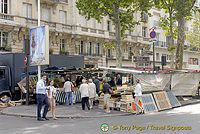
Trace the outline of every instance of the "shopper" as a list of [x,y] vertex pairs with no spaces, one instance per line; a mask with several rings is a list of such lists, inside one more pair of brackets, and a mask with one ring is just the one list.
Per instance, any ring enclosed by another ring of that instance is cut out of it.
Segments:
[[98,94],[100,90],[100,82],[97,77],[95,77],[94,82],[94,83],[96,86],[96,93]]
[[116,81],[118,82],[116,82],[117,86],[122,86],[122,80],[120,74],[118,74],[117,77]]
[[55,116],[55,102],[56,88],[54,86],[54,80],[50,80],[49,84],[48,97],[50,105],[49,110],[53,109],[52,110],[52,115],[54,120],[58,120],[57,119]]
[[88,82],[89,90],[89,99],[90,109],[94,108],[93,107],[93,103],[95,99],[96,95],[96,86],[93,82],[92,79],[89,79],[89,84]]
[[116,85],[115,86],[115,81],[113,76],[109,77],[112,79],[110,80],[109,84],[111,87],[115,87]]
[[88,109],[89,110],[90,110],[89,101],[89,88],[88,84],[87,84],[85,79],[83,79],[82,82],[81,86],[80,84],[80,89],[79,89],[81,94],[82,102],[82,110],[85,110],[85,103]]
[[70,97],[71,106],[73,106],[73,99],[72,88],[74,88],[74,86],[72,82],[71,83],[70,78],[67,78],[66,82],[64,83],[64,87],[63,88],[66,94],[66,106],[69,106],[69,99]]
[[103,89],[102,90],[104,94],[104,104],[106,108],[106,113],[110,113],[109,101],[111,96],[109,90],[111,90],[111,87],[106,80],[103,81],[104,85],[103,83]]
[[[46,83],[47,76],[45,74],[41,77],[43,78],[37,82],[36,89],[37,106],[37,120],[40,121],[49,120],[46,116],[48,111],[49,106],[49,102],[47,96],[47,91],[46,93],[47,88],[45,83]],[[41,110],[44,103],[45,104],[44,113],[43,111],[43,116],[41,119]]]
[[141,103],[142,90],[141,86],[140,81],[138,78],[136,81],[135,91],[134,89],[135,97],[135,101],[136,111],[136,115],[140,113],[140,111],[143,112],[143,108],[139,106],[141,105],[138,104],[139,100]]

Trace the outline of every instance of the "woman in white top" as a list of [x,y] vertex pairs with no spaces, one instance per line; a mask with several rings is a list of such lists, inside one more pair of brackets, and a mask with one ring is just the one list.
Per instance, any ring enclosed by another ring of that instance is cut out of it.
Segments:
[[135,91],[134,89],[135,97],[135,102],[136,110],[136,114],[140,114],[139,113],[141,109],[141,112],[143,112],[143,108],[139,106],[141,105],[138,104],[139,100],[141,103],[142,90],[141,86],[140,81],[138,78],[136,81]]
[[88,82],[89,90],[89,98],[90,108],[91,110],[93,106],[93,102],[96,96],[96,86],[93,82],[92,79],[89,79],[89,84]]
[[73,83],[70,81],[70,78],[67,78],[67,80],[64,84],[64,87],[63,88],[66,94],[66,106],[69,106],[69,99],[70,97],[71,106],[73,106],[73,100],[72,87],[74,87]]
[[89,110],[90,110],[89,103],[89,88],[88,84],[87,84],[85,79],[83,79],[82,82],[82,84],[81,84],[79,89],[81,94],[82,102],[82,110],[85,110],[85,103],[88,109]]
[[53,109],[52,110],[52,115],[54,120],[58,120],[57,119],[55,116],[55,102],[56,88],[54,86],[54,80],[50,80],[49,88],[48,93],[48,97],[50,105],[49,110]]

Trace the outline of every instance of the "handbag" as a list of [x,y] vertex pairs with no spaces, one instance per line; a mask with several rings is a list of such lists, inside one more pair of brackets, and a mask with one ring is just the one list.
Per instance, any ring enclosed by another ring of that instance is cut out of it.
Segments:
[[74,88],[71,83],[71,91],[74,92]]

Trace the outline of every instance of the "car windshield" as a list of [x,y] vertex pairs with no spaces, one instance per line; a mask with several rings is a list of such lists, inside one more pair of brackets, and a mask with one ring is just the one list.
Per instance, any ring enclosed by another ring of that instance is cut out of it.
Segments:
[[5,77],[5,70],[4,69],[0,69],[0,79],[6,78]]

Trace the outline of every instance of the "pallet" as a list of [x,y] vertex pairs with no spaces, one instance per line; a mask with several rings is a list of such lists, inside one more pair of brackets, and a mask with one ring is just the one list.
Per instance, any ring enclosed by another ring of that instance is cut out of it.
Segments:
[[164,91],[160,91],[162,92],[154,92],[153,95],[157,106],[159,110],[164,110],[173,108],[172,107],[172,105],[171,105],[168,97],[166,92]]
[[175,95],[171,92],[167,92],[167,95],[169,99],[170,103],[174,109],[174,107],[176,107],[181,106],[180,102],[178,100]]
[[141,98],[142,104],[144,110],[144,114],[145,113],[157,112],[158,110],[157,106],[156,105],[155,100],[153,98],[152,94],[143,94]]

